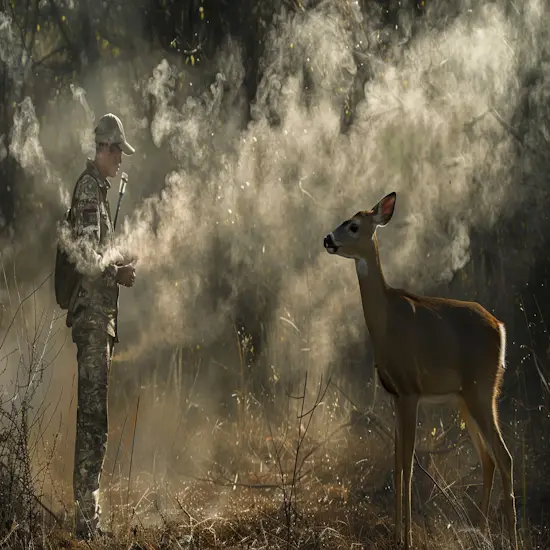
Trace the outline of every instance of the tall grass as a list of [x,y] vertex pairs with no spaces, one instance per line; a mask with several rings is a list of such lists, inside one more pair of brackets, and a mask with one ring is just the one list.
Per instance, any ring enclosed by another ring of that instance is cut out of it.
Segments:
[[47,547],[48,530],[54,523],[60,526],[65,518],[60,519],[45,503],[44,489],[49,485],[49,471],[57,449],[57,437],[45,436],[52,432],[52,422],[55,417],[57,404],[45,398],[45,387],[46,375],[59,351],[54,339],[59,324],[55,314],[37,310],[36,294],[47,281],[49,277],[22,299],[15,275],[12,279],[13,283],[9,286],[7,272],[2,270],[8,304],[6,322],[0,342],[2,368],[0,374],[2,382],[0,388],[0,547],[17,548],[28,548],[38,545]]
[[[133,386],[113,379],[110,415],[111,432],[103,479],[103,508],[116,538],[89,542],[90,548],[212,548],[253,546],[265,548],[393,548],[393,407],[385,392],[378,392],[376,403],[354,403],[335,378],[311,382],[308,370],[289,370],[291,377],[273,376],[262,394],[254,393],[254,370],[262,364],[243,329],[237,329],[235,341],[238,360],[234,375],[235,386],[225,388],[235,405],[222,415],[197,380],[208,376],[207,355],[177,348],[147,374],[136,375]],[[55,340],[62,320],[39,308],[35,298],[40,286],[22,299],[14,277],[9,291],[9,313],[2,326],[2,406],[0,412],[0,548],[59,548],[76,544],[71,534],[71,497],[56,490],[60,484],[57,465],[61,427],[54,424],[60,403],[52,400],[49,373],[63,343]],[[439,407],[421,408],[413,486],[414,540],[424,548],[507,548],[507,539],[500,509],[500,481],[497,475],[490,516],[491,537],[477,529],[482,475],[474,449],[456,411]],[[546,489],[540,472],[547,459],[545,437],[536,438],[535,429],[547,426],[548,383],[548,363],[528,346],[523,365],[506,375],[518,377],[513,422],[503,424],[504,435],[514,457],[520,535],[524,548],[537,548],[549,542],[537,514],[536,500]],[[545,399],[530,410],[524,367],[532,362],[538,372]],[[545,322],[538,310],[538,322]]]

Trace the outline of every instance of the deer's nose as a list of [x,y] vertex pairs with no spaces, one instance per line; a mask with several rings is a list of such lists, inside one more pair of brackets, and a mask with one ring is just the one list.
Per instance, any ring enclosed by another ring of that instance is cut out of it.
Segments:
[[335,246],[334,240],[333,239],[332,234],[329,234],[324,237],[324,247],[327,248],[331,248]]

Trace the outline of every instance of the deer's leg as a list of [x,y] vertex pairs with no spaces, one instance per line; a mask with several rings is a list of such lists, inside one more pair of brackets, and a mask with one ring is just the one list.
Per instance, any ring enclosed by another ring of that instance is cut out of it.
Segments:
[[498,423],[498,417],[496,411],[496,402],[493,406],[492,422],[490,429],[491,445],[501,476],[504,495],[504,507],[508,525],[510,541],[513,549],[517,550],[516,517],[515,500],[513,486],[513,460],[509,451],[503,439]]
[[481,524],[483,529],[488,533],[488,511],[493,483],[494,477],[495,464],[491,456],[487,450],[486,446],[476,422],[472,417],[465,403],[463,401],[460,405],[460,411],[478,455],[482,467],[483,475],[483,490],[480,508],[481,514]]
[[485,405],[482,400],[475,403],[468,404],[469,409],[480,430],[482,437],[492,454],[501,474],[504,497],[504,506],[509,532],[510,542],[514,550],[517,550],[516,517],[515,502],[513,490],[513,461],[510,453],[503,439],[498,423],[498,417],[495,397],[485,398]]
[[400,433],[400,440],[402,455],[402,461],[405,503],[405,550],[412,548],[411,496],[412,494],[411,487],[412,473],[416,431],[418,400],[416,396],[397,397],[396,402],[399,419]]

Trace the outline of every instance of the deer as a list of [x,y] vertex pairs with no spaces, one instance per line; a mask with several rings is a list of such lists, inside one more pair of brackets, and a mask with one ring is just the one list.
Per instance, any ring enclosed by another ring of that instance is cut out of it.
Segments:
[[420,402],[445,403],[458,407],[482,466],[483,485],[480,509],[483,532],[488,532],[488,511],[496,464],[500,472],[504,494],[503,505],[511,547],[517,550],[516,515],[513,487],[513,461],[499,427],[498,402],[505,366],[506,342],[505,325],[478,303],[473,302],[414,294],[404,289],[392,288],[385,280],[380,261],[376,231],[390,222],[394,212],[397,194],[393,192],[385,196],[370,210],[360,211],[324,237],[324,247],[327,253],[354,260],[364,315],[374,353],[374,363],[380,384],[392,397],[395,413],[394,480],[395,502],[395,538],[398,545],[403,547],[403,492],[405,504],[405,550],[413,549],[411,517],[411,488],[418,408]]

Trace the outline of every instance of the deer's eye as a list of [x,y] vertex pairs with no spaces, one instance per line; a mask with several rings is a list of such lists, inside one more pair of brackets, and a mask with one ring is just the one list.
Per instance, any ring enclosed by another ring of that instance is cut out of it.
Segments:
[[352,233],[357,233],[358,229],[359,229],[359,225],[357,223],[353,222],[349,225],[349,231]]

